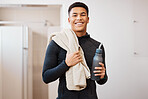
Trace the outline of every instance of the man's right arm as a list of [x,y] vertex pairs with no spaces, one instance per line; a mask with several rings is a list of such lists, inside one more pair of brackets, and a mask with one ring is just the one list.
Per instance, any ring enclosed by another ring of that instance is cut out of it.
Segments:
[[47,48],[44,62],[42,74],[43,81],[46,83],[49,83],[56,80],[64,74],[69,68],[65,62],[65,60],[63,60],[59,65],[58,62],[58,54],[60,50],[60,47],[52,40],[48,46],[48,48]]

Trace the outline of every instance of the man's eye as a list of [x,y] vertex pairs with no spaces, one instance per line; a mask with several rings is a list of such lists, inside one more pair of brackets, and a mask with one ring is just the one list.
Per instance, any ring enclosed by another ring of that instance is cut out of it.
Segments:
[[76,17],[78,15],[73,15],[73,17]]
[[84,14],[80,15],[83,16],[87,16]]

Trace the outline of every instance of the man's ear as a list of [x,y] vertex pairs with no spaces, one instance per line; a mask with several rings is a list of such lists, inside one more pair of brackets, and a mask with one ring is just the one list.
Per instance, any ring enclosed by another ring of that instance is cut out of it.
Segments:
[[87,23],[89,23],[89,16],[88,19]]
[[70,24],[70,18],[68,16],[68,21]]

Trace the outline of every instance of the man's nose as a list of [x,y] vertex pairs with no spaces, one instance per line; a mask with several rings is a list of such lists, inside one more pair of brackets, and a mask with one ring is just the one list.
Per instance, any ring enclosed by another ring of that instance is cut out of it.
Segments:
[[81,15],[79,15],[78,14],[77,19],[81,19]]

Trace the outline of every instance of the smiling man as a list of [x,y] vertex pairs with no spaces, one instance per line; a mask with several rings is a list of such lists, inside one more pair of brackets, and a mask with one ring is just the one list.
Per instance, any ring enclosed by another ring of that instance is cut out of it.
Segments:
[[[88,8],[84,3],[80,2],[76,2],[69,6],[68,12],[69,16],[68,21],[71,26],[71,30],[62,33],[52,35],[55,36],[54,37],[50,42],[47,48],[42,74],[43,80],[45,83],[49,83],[58,79],[59,78],[58,96],[57,99],[98,99],[98,97],[96,91],[96,84],[95,81],[91,80],[89,77],[90,72],[92,67],[93,56],[95,55],[95,51],[101,43],[91,38],[89,34],[86,32],[87,28],[87,24],[89,23],[89,18],[88,16],[89,12]],[[91,72],[95,72],[95,76],[100,76],[100,80],[96,82],[101,85],[106,83],[108,78],[106,71],[105,58],[105,53],[104,48],[102,45],[103,55],[103,62],[99,64],[103,67],[97,68],[94,69],[96,70]],[[80,83],[76,84],[74,83],[81,81]],[[83,69],[79,72],[76,72],[80,70],[81,69],[79,68]],[[74,77],[74,79],[70,78]],[[72,35],[74,36],[69,36]],[[77,86],[72,86],[75,85]]]
[[89,18],[87,14],[87,10],[85,8],[81,7],[75,7],[71,9],[72,5],[69,10],[69,16],[68,20],[71,26],[71,29],[75,32],[78,37],[80,37],[86,35],[87,23],[89,22]]

